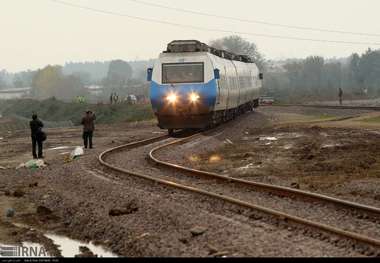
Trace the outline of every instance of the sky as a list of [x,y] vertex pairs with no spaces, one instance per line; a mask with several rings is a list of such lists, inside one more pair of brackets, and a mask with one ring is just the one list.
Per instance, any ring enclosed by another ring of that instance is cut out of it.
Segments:
[[[115,59],[134,60],[156,58],[166,47],[167,43],[176,39],[196,39],[206,43],[217,38],[231,35],[231,33],[195,30],[190,28],[173,26],[133,19],[123,16],[104,14],[63,5],[51,0],[0,0],[0,68],[12,72],[43,67],[49,64],[62,64],[66,62],[99,61]],[[267,59],[302,58],[311,55],[319,55],[327,57],[345,57],[355,52],[362,53],[369,47],[380,50],[380,36],[368,36],[306,31],[287,28],[274,27],[260,24],[242,22],[179,12],[140,4],[130,0],[63,0],[67,2],[98,9],[151,19],[212,29],[305,38],[372,43],[363,45],[328,43],[271,38],[249,35],[240,35],[245,39],[255,43]],[[177,0],[142,0],[147,2],[185,9],[244,19],[257,20],[273,23],[365,33],[380,34],[380,25],[377,21],[380,8],[380,0],[320,0],[316,1],[294,0],[236,0],[232,1],[210,0],[193,0],[189,1]]]

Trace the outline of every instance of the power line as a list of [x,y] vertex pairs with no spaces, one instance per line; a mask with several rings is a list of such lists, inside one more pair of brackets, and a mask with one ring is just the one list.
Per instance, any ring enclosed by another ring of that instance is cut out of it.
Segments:
[[230,20],[241,22],[259,24],[270,26],[293,29],[309,31],[320,32],[334,33],[343,34],[355,35],[366,36],[372,36],[379,37],[380,34],[368,33],[357,32],[328,29],[309,27],[291,25],[275,23],[267,22],[268,21],[255,20],[226,16],[215,14],[198,11],[167,6],[165,5],[154,3],[138,0],[126,0],[129,1],[148,6],[153,6],[159,8],[166,9],[186,13],[204,16]]
[[163,24],[177,27],[186,28],[202,31],[226,33],[232,34],[249,35],[251,36],[262,37],[280,39],[303,41],[320,42],[324,43],[347,44],[357,45],[376,46],[380,46],[380,43],[376,42],[365,42],[345,41],[333,40],[319,39],[305,38],[288,36],[280,35],[273,35],[257,33],[246,32],[218,29],[202,27],[185,24],[181,24],[167,21],[149,18],[136,16],[131,15],[117,12],[94,8],[86,6],[75,4],[64,1],[58,0],[48,0],[56,3],[63,5],[81,9],[103,14],[112,15],[122,17],[126,17],[132,19],[149,22]]

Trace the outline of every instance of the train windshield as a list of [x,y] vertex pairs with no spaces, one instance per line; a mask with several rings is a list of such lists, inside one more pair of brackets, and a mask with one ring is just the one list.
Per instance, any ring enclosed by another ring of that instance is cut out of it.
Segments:
[[170,63],[162,64],[162,84],[181,83],[200,83],[204,82],[204,62],[200,63]]

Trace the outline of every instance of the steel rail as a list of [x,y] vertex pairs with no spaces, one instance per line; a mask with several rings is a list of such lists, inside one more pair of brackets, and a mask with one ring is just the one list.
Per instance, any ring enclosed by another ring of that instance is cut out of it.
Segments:
[[142,140],[133,142],[115,147],[107,150],[103,152],[98,156],[98,161],[99,159],[100,163],[104,165],[103,158],[108,154],[111,152],[115,152],[130,148],[135,148],[137,147],[151,144],[155,142],[162,141],[162,140],[170,138],[168,135],[160,135],[162,136],[158,136]]
[[[360,110],[365,110],[376,111],[380,111],[380,106],[349,106],[341,105],[343,106],[335,105],[316,105],[298,104],[277,104],[273,105],[269,105],[271,106],[274,107],[298,107],[313,108],[317,108],[336,109],[340,109],[345,110],[343,109]],[[264,107],[268,107],[268,106],[264,105],[261,106]]]
[[[98,159],[101,164],[111,170],[143,179],[159,184],[198,194],[217,199],[236,205],[255,210],[276,218],[287,223],[292,222],[299,225],[314,228],[314,230],[321,231],[345,238],[346,239],[368,245],[372,247],[380,248],[380,240],[359,234],[343,230],[338,228],[323,224],[275,210],[244,201],[231,197],[215,193],[190,186],[178,183],[174,181],[166,180],[128,170],[114,165],[110,163],[106,162],[105,158],[116,151],[134,148],[144,145],[162,140],[165,136],[162,136],[131,143],[106,150],[99,155]],[[185,141],[200,135],[197,134],[184,139]]]
[[340,199],[325,195],[291,188],[283,186],[268,184],[252,181],[241,179],[234,178],[222,175],[216,173],[199,170],[160,160],[154,156],[154,154],[168,147],[178,144],[182,144],[196,136],[201,136],[197,134],[190,137],[178,140],[162,145],[156,147],[150,151],[149,156],[150,160],[159,165],[179,171],[194,174],[201,176],[206,176],[218,179],[227,181],[231,183],[237,183],[261,189],[275,193],[279,193],[282,195],[290,196],[295,195],[314,200],[320,201],[322,200],[328,203],[332,203],[332,204],[347,208],[355,209],[369,214],[374,215],[380,218],[380,208]]

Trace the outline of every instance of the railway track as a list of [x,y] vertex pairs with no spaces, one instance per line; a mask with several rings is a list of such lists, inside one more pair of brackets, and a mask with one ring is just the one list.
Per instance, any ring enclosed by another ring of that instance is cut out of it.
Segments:
[[[352,216],[354,220],[361,222],[365,221],[369,221],[372,227],[379,227],[380,217],[380,209],[373,207],[334,198],[318,194],[306,192],[289,188],[259,183],[232,178],[213,173],[196,170],[161,160],[156,157],[157,153],[171,146],[185,143],[198,138],[202,134],[197,134],[181,139],[174,139],[170,142],[155,147],[150,151],[148,156],[151,162],[166,168],[174,169],[177,175],[173,177],[169,175],[154,175],[141,172],[132,171],[128,169],[116,166],[106,161],[109,156],[119,151],[130,150],[155,143],[159,143],[168,138],[168,136],[160,136],[110,149],[100,154],[99,161],[102,165],[114,171],[148,180],[152,182],[221,200],[234,205],[257,212],[261,215],[276,219],[279,225],[293,226],[295,230],[302,230],[304,234],[324,240],[328,239],[338,245],[343,238],[343,245],[359,251],[365,255],[380,255],[380,240],[376,238],[380,235],[371,235],[360,233],[317,221],[300,215],[294,215],[294,207],[291,213],[265,205],[257,205],[257,200],[251,198],[250,195],[257,195],[256,191],[263,192],[268,195],[266,199],[277,197],[276,202],[286,197],[288,202],[298,202],[297,205],[308,203],[313,205],[316,203],[321,203],[329,205],[329,209],[341,209],[346,220]],[[245,192],[243,200],[239,196],[241,192]],[[263,217],[258,216],[259,219]]]
[[314,105],[296,104],[275,104],[277,105],[272,105],[270,106],[279,107],[297,107],[312,108],[316,108],[335,109],[339,109],[346,110],[344,109],[357,110],[363,110],[376,111],[380,111],[380,106],[347,106],[341,105],[343,106],[335,105]]
[[344,208],[355,209],[355,210],[373,217],[380,222],[380,208],[375,207],[339,199],[325,195],[304,191],[286,187],[246,180],[233,178],[215,173],[194,169],[165,161],[159,159],[154,155],[171,146],[183,144],[200,135],[198,134],[187,138],[176,140],[172,142],[158,146],[151,150],[149,154],[150,160],[159,165],[179,171],[189,173],[195,175],[214,178],[220,180],[243,185],[255,188],[256,190],[260,190],[272,193],[277,195],[290,197],[294,196],[308,200],[321,201],[334,204],[335,205]]

